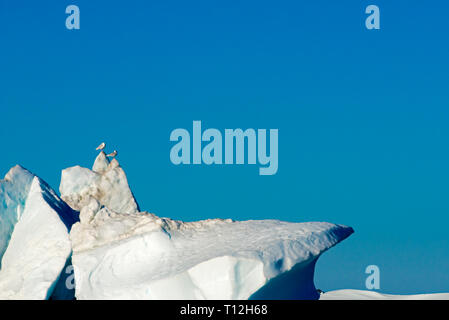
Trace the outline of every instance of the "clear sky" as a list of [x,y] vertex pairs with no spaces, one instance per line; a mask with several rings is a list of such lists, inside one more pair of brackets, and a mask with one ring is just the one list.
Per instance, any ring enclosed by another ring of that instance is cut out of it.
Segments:
[[[108,151],[119,150],[118,159],[128,174],[129,182],[142,209],[164,216],[188,221],[215,217],[239,219],[278,219],[290,221],[327,221],[353,226],[355,234],[322,256],[317,266],[316,283],[323,290],[346,288],[364,289],[366,265],[377,264],[381,272],[381,291],[392,293],[449,292],[449,154],[448,149],[449,127],[449,4],[445,1],[379,1],[322,1],[209,0],[197,1],[48,1],[0,0],[0,171],[2,175],[18,162],[58,189],[61,169],[75,165],[90,166],[96,156],[95,147],[102,141],[108,142]],[[258,176],[258,166],[174,166],[170,161],[170,132],[177,127],[191,129],[193,120],[201,120],[204,128],[279,128],[279,170],[275,176]],[[381,30],[365,29],[365,7],[370,4],[379,5],[381,12]],[[67,30],[65,8],[71,4],[79,5],[81,13],[81,30]]]

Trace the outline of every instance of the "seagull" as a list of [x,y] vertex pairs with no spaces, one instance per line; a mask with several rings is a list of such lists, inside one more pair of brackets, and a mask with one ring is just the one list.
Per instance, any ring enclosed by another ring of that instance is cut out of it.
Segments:
[[96,149],[97,150],[101,150],[102,152],[105,147],[106,146],[104,142],[100,144]]
[[111,153],[106,155],[108,157],[115,157],[116,156],[118,152],[115,150]]

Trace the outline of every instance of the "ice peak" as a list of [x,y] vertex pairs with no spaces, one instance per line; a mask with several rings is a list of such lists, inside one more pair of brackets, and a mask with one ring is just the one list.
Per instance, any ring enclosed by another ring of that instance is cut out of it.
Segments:
[[96,158],[93,165],[92,170],[96,172],[101,173],[103,172],[108,168],[109,164],[109,160],[104,152],[105,151],[101,151]]
[[108,168],[106,169],[111,170],[119,167],[120,165],[117,159],[113,158],[109,164]]
[[8,171],[4,178],[5,181],[12,181],[17,177],[21,175],[30,176],[34,175],[28,170],[21,166],[22,165],[17,164]]
[[19,165],[16,165],[8,171],[3,180],[0,178],[0,268],[1,266],[1,260],[8,244],[15,225],[20,218],[22,214],[34,174],[33,174]]
[[[129,187],[126,175],[116,159],[109,161],[102,150],[95,160],[92,170],[78,166],[71,167],[62,171],[60,190],[61,198],[75,210],[80,211],[85,207],[98,208],[93,211],[99,211],[101,207],[105,207],[119,214],[134,214],[140,211],[137,203]],[[83,215],[90,220],[95,213],[89,211],[89,214]],[[92,206],[94,202],[98,202],[98,206]]]
[[[69,232],[71,225],[77,220],[77,216],[56,194],[44,181],[26,171],[31,179],[26,186],[14,179],[15,197],[14,202],[4,210],[0,210],[1,214],[15,214],[10,209],[20,208],[20,216],[10,223],[8,227],[7,248],[2,250],[2,264],[0,270],[0,299],[48,299],[71,252],[71,246]],[[14,167],[14,173],[24,172],[18,167]],[[26,190],[26,196],[22,193],[22,190]],[[3,196],[0,191],[0,203]],[[22,174],[20,180],[27,176]]]

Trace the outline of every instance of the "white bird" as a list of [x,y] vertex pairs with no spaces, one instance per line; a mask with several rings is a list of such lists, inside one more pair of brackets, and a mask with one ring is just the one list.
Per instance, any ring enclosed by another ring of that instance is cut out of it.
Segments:
[[104,142],[100,144],[96,149],[97,150],[101,150],[102,152],[105,147],[106,146]]
[[118,152],[115,150],[111,153],[106,155],[108,157],[115,157],[116,156]]

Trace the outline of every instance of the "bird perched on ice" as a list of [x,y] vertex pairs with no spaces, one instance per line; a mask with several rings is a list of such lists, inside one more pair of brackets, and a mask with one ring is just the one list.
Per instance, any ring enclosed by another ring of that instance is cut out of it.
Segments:
[[106,146],[104,142],[100,144],[96,149],[97,150],[101,150],[102,152],[105,147]]
[[117,154],[118,153],[115,149],[112,153],[105,155],[108,157],[113,157],[114,158]]

